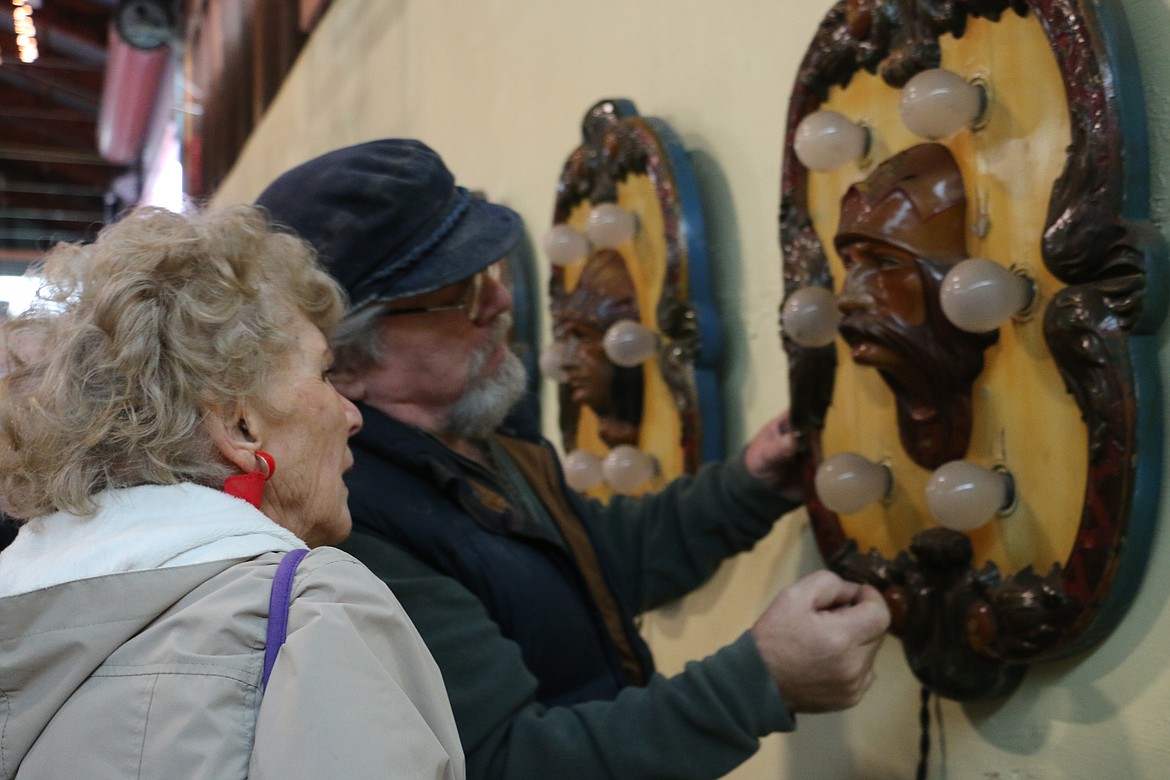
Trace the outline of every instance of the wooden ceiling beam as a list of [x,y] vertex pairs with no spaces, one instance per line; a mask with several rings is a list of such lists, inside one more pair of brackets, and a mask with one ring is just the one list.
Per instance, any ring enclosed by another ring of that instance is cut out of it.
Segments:
[[74,148],[29,146],[25,145],[0,144],[0,160],[62,164],[94,165],[108,168],[121,167],[113,165],[100,156],[96,149],[92,150],[83,150]]

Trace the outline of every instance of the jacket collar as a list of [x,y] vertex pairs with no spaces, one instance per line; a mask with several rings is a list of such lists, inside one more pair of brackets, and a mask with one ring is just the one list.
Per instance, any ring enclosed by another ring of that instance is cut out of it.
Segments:
[[104,491],[95,497],[99,507],[96,516],[84,518],[62,511],[24,523],[14,542],[0,556],[0,596],[9,596],[78,580],[115,573],[146,570],[254,556],[271,551],[282,551],[306,546],[300,539],[242,500],[210,488],[186,483],[174,485],[147,485]]

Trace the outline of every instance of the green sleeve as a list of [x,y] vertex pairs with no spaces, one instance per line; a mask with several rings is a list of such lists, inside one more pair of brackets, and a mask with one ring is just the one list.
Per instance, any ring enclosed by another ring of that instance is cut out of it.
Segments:
[[607,505],[574,496],[579,513],[601,537],[616,565],[620,586],[640,611],[654,608],[687,594],[708,580],[725,558],[749,549],[770,530],[778,518],[798,506],[771,491],[749,474],[741,456],[702,467],[695,476],[676,479],[658,494],[636,498],[614,497]]
[[726,773],[757,751],[760,736],[792,729],[795,724],[748,633],[710,657],[688,664],[684,672],[670,679],[658,675],[644,688],[627,688],[614,700],[547,708],[535,701],[537,681],[524,665],[518,645],[501,635],[479,600],[456,581],[433,570],[394,545],[358,531],[342,547],[359,558],[390,586],[420,633],[442,672],[466,756],[469,779],[549,777],[566,780],[618,777],[629,780],[669,777],[679,780],[710,780]]

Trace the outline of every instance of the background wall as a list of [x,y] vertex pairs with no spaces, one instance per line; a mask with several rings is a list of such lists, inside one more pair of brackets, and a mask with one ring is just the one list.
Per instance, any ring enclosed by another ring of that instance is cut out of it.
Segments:
[[[782,295],[777,219],[783,127],[795,71],[830,0],[592,0],[335,0],[282,90],[213,203],[250,201],[277,173],[320,152],[365,140],[393,135],[421,137],[439,151],[462,183],[520,211],[536,244],[551,222],[555,184],[566,155],[579,143],[579,120],[602,97],[629,97],[645,115],[668,121],[693,155],[707,210],[719,305],[728,334],[723,380],[730,451],[737,451],[756,428],[787,405],[785,362],[777,334],[777,307]],[[1117,631],[1089,654],[1033,668],[1012,697],[991,703],[932,705],[931,779],[1030,780],[1166,777],[1170,750],[1170,613],[1170,531],[1157,537],[1151,569],[1136,604]],[[795,734],[771,736],[733,778],[868,780],[912,777],[918,754],[918,685],[903,661],[900,643],[890,638],[880,652],[877,682],[863,703],[847,713],[801,717]],[[727,564],[708,586],[651,623],[650,637],[664,672],[678,671],[685,660],[709,653],[747,629],[776,589],[821,565],[805,517],[800,511],[786,518],[754,551]],[[1124,0],[1123,6],[1139,51],[1150,117],[1155,221],[1164,229],[1170,219],[1170,101],[1170,53],[1163,41],[1170,24],[1170,0]],[[545,432],[557,440],[551,385],[545,393]],[[1162,362],[1170,367],[1170,350],[1161,338]]]

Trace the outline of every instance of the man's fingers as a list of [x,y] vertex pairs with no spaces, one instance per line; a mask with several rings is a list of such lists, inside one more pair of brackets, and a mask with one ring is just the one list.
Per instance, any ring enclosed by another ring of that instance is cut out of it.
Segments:
[[863,627],[868,629],[874,639],[880,640],[889,627],[891,619],[889,608],[880,592],[875,588],[869,585],[862,585],[859,591],[856,607],[865,619]]
[[862,587],[855,583],[849,582],[826,570],[821,570],[806,577],[796,584],[808,590],[811,607],[816,610],[829,610],[852,605],[857,601]]
[[815,588],[812,594],[812,607],[819,611],[830,611],[846,623],[853,638],[860,644],[880,642],[890,623],[889,609],[880,593],[871,586],[848,582],[826,571],[829,577],[822,577],[809,585]]

